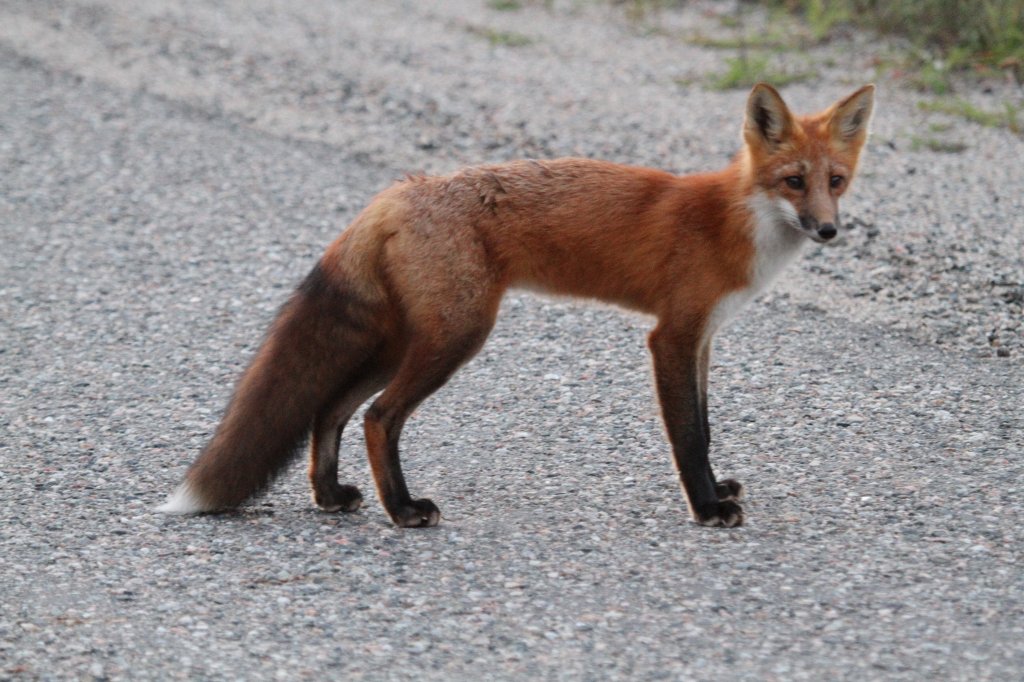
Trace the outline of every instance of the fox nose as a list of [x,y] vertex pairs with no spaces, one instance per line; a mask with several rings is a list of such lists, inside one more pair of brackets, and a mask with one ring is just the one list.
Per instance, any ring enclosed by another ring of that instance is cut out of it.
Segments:
[[818,236],[825,240],[832,240],[838,233],[836,226],[832,223],[824,223],[819,226],[817,230]]

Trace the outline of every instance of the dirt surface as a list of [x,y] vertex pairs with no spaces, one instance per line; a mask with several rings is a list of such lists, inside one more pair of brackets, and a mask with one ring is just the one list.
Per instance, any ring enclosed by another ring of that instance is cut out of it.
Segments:
[[[708,88],[727,55],[686,39],[719,31],[729,3],[695,3],[636,22],[608,3],[529,3],[511,12],[486,2],[0,2],[0,555],[0,679],[309,679],[332,675],[381,679],[1013,679],[1024,666],[1021,363],[1024,352],[1024,141],[1013,133],[919,110],[921,96],[875,72],[886,45],[861,35],[777,57],[784,68],[821,64],[814,78],[783,88],[794,110],[817,110],[867,81],[879,84],[874,134],[845,212],[851,230],[841,248],[814,248],[719,338],[712,378],[713,463],[749,488],[748,525],[730,532],[699,528],[687,520],[653,398],[644,338],[651,321],[608,308],[514,294],[484,352],[414,416],[405,437],[409,486],[437,501],[445,517],[438,529],[394,530],[374,497],[354,516],[315,512],[299,465],[259,501],[228,517],[168,518],[153,512],[210,434],[234,382],[275,311],[329,242],[376,192],[408,172],[446,172],[464,164],[523,157],[588,156],[685,172],[722,166],[736,150],[745,91]],[[355,428],[342,447],[345,478],[373,491]],[[959,95],[990,110],[1022,96],[1009,85],[968,87]],[[929,135],[967,144],[961,154],[914,150]]]

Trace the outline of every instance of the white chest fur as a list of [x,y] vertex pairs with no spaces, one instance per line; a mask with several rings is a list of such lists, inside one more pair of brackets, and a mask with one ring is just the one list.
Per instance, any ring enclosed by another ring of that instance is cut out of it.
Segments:
[[715,307],[705,333],[708,338],[730,320],[751,300],[767,288],[783,269],[798,253],[806,238],[799,229],[799,218],[793,206],[784,199],[773,199],[762,193],[753,195],[748,204],[752,217],[752,227],[755,252],[749,286],[744,289],[732,292],[721,299]]

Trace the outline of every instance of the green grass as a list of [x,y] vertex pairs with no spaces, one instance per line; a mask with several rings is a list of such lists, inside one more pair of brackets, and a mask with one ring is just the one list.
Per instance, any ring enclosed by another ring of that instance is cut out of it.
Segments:
[[917,69],[911,67],[907,79],[912,86],[921,91],[941,95],[949,94],[953,87],[950,69],[933,61],[923,61]]
[[632,21],[638,22],[646,19],[649,15],[654,14],[663,9],[682,4],[683,0],[611,0],[613,4],[622,6],[628,19]]
[[492,46],[519,47],[523,47],[533,44],[534,40],[530,37],[516,32],[496,30],[488,27],[476,26],[471,25],[466,27],[467,31],[488,41]]
[[530,5],[540,6],[549,10],[553,9],[554,0],[487,0],[486,5],[491,9],[497,11],[510,12],[522,10],[525,6]]
[[919,102],[918,106],[922,111],[941,113],[958,117],[985,127],[1004,128],[1018,135],[1024,133],[1021,122],[1021,116],[1024,112],[1024,107],[1018,107],[1006,102],[1002,111],[991,111],[982,109],[963,99],[942,99]]
[[960,153],[968,149],[968,145],[960,141],[934,137],[918,137],[916,136],[911,139],[911,151],[920,151],[924,149],[940,153]]
[[807,0],[803,3],[805,17],[814,39],[819,42],[827,37],[836,25],[850,21],[851,11],[847,3],[822,0]]
[[876,57],[876,72],[879,78],[898,78],[904,83],[921,92],[939,95],[948,95],[956,89],[957,81],[970,74],[989,75],[993,73],[992,67],[978,64],[968,50],[958,47],[952,48],[940,57],[928,50],[918,47],[908,46],[898,52]]
[[518,0],[489,0],[487,4],[489,8],[499,11],[517,11],[522,9],[522,3]]
[[698,33],[685,38],[687,42],[699,47],[728,50],[739,50],[751,48],[766,50],[782,51],[795,49],[799,46],[791,40],[775,35],[735,36],[718,38]]
[[748,88],[759,82],[768,82],[777,87],[783,87],[788,84],[808,79],[814,75],[809,72],[802,72],[794,73],[773,69],[770,65],[769,58],[765,56],[743,55],[738,57],[726,59],[727,68],[725,72],[712,77],[708,84],[712,88],[721,90],[737,88]]

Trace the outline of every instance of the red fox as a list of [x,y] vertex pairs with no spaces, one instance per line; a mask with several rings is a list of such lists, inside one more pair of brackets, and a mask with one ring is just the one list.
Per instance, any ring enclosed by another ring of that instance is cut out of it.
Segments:
[[748,96],[740,154],[722,171],[684,176],[588,159],[529,160],[468,168],[444,177],[412,177],[381,192],[331,246],[279,313],[249,368],[243,373],[216,432],[161,511],[181,513],[211,512],[235,507],[265,488],[296,454],[311,433],[310,477],[315,503],[326,512],[358,510],[363,498],[357,487],[338,482],[338,451],[343,428],[359,406],[383,389],[364,414],[367,453],[380,500],[393,522],[402,527],[436,526],[441,513],[431,500],[411,497],[400,466],[399,439],[408,415],[480,349],[494,324],[503,294],[512,286],[607,301],[657,317],[649,339],[656,386],[676,466],[693,520],[702,525],[732,527],[743,523],[742,485],[733,479],[717,480],[710,466],[706,391],[712,336],[737,310],[764,289],[807,239],[826,243],[839,233],[838,200],[853,179],[872,113],[874,86],[868,84],[819,114],[795,117],[773,87],[759,83]]

